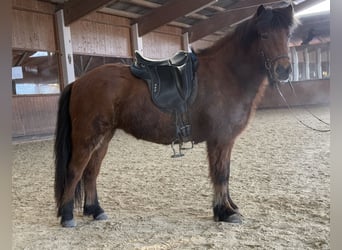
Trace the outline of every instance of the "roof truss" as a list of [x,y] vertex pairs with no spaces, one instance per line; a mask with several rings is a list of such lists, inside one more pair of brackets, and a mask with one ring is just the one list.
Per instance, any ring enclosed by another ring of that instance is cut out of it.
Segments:
[[235,4],[228,10],[218,13],[207,20],[203,20],[197,23],[188,29],[184,29],[184,32],[188,32],[189,36],[189,41],[190,43],[194,42],[223,28],[227,28],[233,24],[245,19],[253,14],[256,10],[259,5],[264,4],[264,5],[277,3],[283,1],[267,0],[246,0],[244,1],[240,1]]

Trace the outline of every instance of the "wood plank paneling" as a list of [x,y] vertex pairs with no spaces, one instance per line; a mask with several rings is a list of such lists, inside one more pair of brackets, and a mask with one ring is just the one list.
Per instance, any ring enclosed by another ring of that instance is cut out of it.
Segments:
[[120,26],[128,28],[130,28],[130,26],[131,20],[127,18],[115,16],[113,15],[107,14],[100,12],[94,12],[92,13],[87,15],[83,18],[80,20],[86,20],[94,22],[106,24],[113,25],[120,27]]
[[12,9],[12,47],[17,48],[31,50],[39,50],[56,51],[55,37],[54,26],[54,20],[53,15],[27,11]]
[[57,112],[57,107],[59,95],[34,95],[30,96],[12,96],[12,137],[27,136],[38,135],[53,134],[55,129],[56,118]]
[[172,56],[180,50],[182,50],[182,36],[181,29],[175,27],[167,26],[163,26],[154,31],[147,34],[142,37],[143,45],[144,56],[155,59],[166,58]]
[[107,24],[107,23],[111,18],[106,17],[109,15],[104,15],[104,19],[101,19],[97,14],[92,16],[101,22],[92,21],[85,19],[83,19],[71,24],[71,33],[73,49],[73,53],[83,54],[106,55],[110,56],[125,57],[132,57],[130,41],[130,28],[128,25],[126,28],[126,20],[121,20],[123,25],[119,25]]

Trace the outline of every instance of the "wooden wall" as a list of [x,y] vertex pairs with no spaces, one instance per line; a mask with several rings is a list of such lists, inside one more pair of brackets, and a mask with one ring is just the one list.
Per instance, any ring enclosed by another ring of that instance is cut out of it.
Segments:
[[[118,57],[133,58],[133,49],[131,45],[131,30],[130,19],[126,18],[113,16],[108,14],[95,12],[71,24],[71,31],[73,51],[77,54],[114,56]],[[163,26],[148,34],[142,37],[144,51],[144,55],[151,58],[163,58],[172,56],[178,51],[182,49],[182,36],[180,28],[169,26]]]
[[54,8],[52,4],[44,3],[39,1],[29,0],[13,0],[12,15],[12,47],[15,48],[30,50],[41,50],[56,51],[56,40],[54,24]]
[[157,59],[169,57],[173,55],[178,51],[182,49],[182,38],[181,29],[176,27],[168,26],[164,26],[159,28],[154,31],[149,33],[142,37],[143,45],[144,55],[151,58]]
[[12,137],[31,136],[37,136],[42,135],[53,134],[55,129],[56,115],[57,111],[57,107],[59,95],[41,95],[33,96],[16,96],[12,98]]
[[77,54],[110,56],[130,58],[132,57],[132,50],[130,40],[130,20],[126,18],[118,17],[102,13],[93,13],[71,24],[70,28],[71,32],[73,52]]
[[[280,89],[286,99],[291,106],[309,105],[330,104],[330,79],[325,79],[323,80],[311,80],[295,82],[292,83],[296,94],[293,93],[289,84],[281,84]],[[275,108],[286,107],[286,105],[282,99],[276,88],[268,87],[266,91],[263,99],[258,108]]]

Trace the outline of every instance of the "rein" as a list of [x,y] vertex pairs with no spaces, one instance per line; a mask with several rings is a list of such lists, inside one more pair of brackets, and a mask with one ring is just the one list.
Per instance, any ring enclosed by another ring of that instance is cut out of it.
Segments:
[[[312,127],[305,123],[297,117],[293,109],[284,96],[279,87],[279,85],[280,81],[275,77],[272,68],[273,70],[274,63],[278,60],[283,58],[290,59],[288,55],[279,55],[272,59],[269,59],[265,54],[263,50],[261,50],[260,53],[264,60],[265,66],[268,76],[274,83],[276,87],[278,92],[285,104],[297,121],[306,127],[315,131],[322,132],[330,132],[330,129],[317,129]],[[307,109],[305,110],[308,112],[315,118],[319,121],[327,125],[331,125],[330,124],[324,121],[315,115]],[[290,80],[288,80],[288,84],[289,83],[292,90],[292,92],[297,99],[297,96],[292,85]]]
[[[319,132],[330,132],[330,129],[320,129],[314,128],[309,125],[305,123],[297,117],[293,109],[287,101],[280,89],[279,86],[279,82],[275,82],[277,83],[275,84],[279,94],[283,100],[287,107],[295,118],[296,118],[296,120],[304,126],[312,130]],[[319,118],[307,109],[306,109],[311,115],[321,122],[327,125],[331,125],[330,124],[326,122]],[[297,97],[295,93],[294,89],[290,81],[288,81],[295,96],[297,99]]]

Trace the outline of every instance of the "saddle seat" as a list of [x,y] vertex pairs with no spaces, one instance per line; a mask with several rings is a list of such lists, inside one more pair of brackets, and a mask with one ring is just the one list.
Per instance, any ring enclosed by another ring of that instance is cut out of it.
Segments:
[[175,55],[170,58],[163,59],[159,60],[151,59],[147,58],[142,55],[137,51],[135,53],[137,62],[146,65],[182,65],[187,58],[188,56],[188,52],[182,51],[177,52]]
[[[181,51],[170,58],[159,60],[154,60],[143,57],[138,51],[135,52],[136,60],[130,67],[131,73],[135,76],[144,80],[147,84],[153,102],[158,108],[164,112],[170,113],[175,115],[176,125],[178,130],[185,126],[188,126],[188,119],[181,117],[186,117],[188,112],[188,105],[191,105],[195,98],[197,93],[197,87],[196,72],[198,64],[195,54],[191,52]],[[177,135],[178,138],[182,136],[181,141],[191,132],[186,132],[185,135]]]

